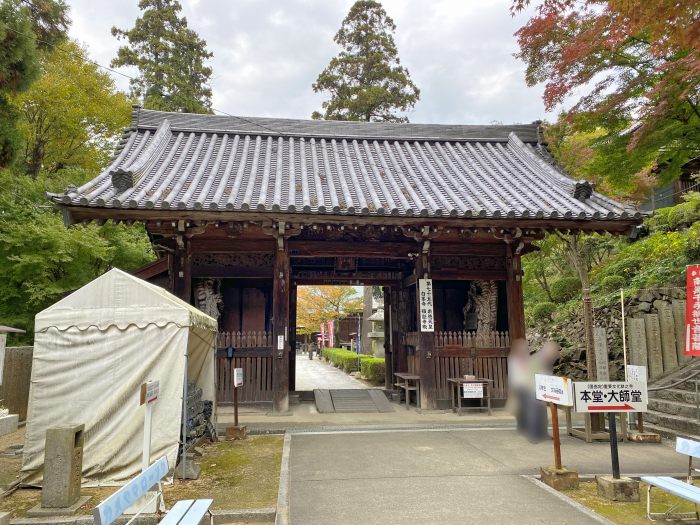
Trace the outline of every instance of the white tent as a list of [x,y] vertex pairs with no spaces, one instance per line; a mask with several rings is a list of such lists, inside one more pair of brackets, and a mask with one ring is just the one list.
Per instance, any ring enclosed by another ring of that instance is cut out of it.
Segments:
[[171,466],[175,465],[181,431],[183,387],[186,367],[189,381],[204,389],[202,399],[215,400],[215,342],[217,327],[215,320],[161,288],[114,268],[37,315],[23,465],[24,483],[39,483],[42,475],[46,428],[62,425],[84,424],[83,477],[86,482],[107,483],[126,480],[140,472],[143,444],[144,406],[140,406],[140,384],[150,380],[160,381],[160,394],[153,410],[151,459],[166,455]]

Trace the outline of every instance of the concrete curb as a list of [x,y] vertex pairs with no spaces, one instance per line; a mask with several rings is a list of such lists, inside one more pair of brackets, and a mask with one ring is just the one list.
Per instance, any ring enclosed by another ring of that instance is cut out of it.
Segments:
[[540,481],[537,476],[531,475],[520,475],[524,478],[533,483],[537,486],[585,514],[592,519],[603,525],[616,525],[604,517],[600,515],[564,494],[545,484]]
[[277,506],[275,520],[275,525],[289,525],[289,486],[290,482],[289,469],[289,462],[292,433],[286,432],[284,439],[283,450],[279,483]]
[[265,428],[253,425],[248,425],[248,435],[282,435],[287,433],[298,434],[308,433],[357,432],[395,431],[399,432],[404,431],[448,431],[453,430],[457,431],[464,430],[515,430],[516,428],[512,422],[501,424],[498,422],[489,422],[483,425],[473,424],[422,424],[400,425],[365,425],[325,426],[312,426]]
[[238,522],[253,523],[270,522],[276,519],[276,508],[262,508],[260,509],[230,510],[213,510],[212,512],[214,525],[219,525],[227,523],[234,523]]

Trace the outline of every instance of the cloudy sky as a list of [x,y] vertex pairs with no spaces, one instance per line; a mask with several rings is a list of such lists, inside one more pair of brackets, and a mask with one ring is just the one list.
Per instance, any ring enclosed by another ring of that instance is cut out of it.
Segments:
[[[508,0],[383,0],[383,5],[397,25],[395,37],[401,59],[421,91],[421,99],[409,116],[412,122],[435,123],[525,123],[552,116],[545,113],[541,99],[542,87],[528,88],[524,81],[524,65],[511,55],[518,49],[513,34],[526,20],[526,15],[510,17]],[[236,115],[309,118],[312,111],[319,109],[324,95],[314,93],[310,85],[339,49],[332,40],[353,0],[181,0],[189,25],[205,39],[214,56],[211,62],[214,73],[211,81],[214,108]],[[88,46],[91,58],[106,66],[116,54],[119,43],[110,33],[110,27],[130,28],[139,14],[136,0],[67,0],[71,6],[72,36]],[[120,88],[128,89],[128,79],[113,75]],[[127,68],[120,71],[133,75]]]

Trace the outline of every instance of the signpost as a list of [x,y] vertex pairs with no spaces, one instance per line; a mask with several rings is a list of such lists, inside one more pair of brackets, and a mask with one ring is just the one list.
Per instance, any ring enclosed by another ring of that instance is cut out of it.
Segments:
[[620,472],[615,412],[643,412],[647,410],[648,395],[646,381],[598,382],[585,381],[574,383],[576,412],[595,413],[607,412],[609,430],[613,479],[620,480]]
[[234,368],[234,385],[233,383],[234,390],[233,394],[234,402],[234,424],[237,428],[239,426],[238,419],[238,397],[237,393],[238,387],[243,386],[243,368]]
[[419,279],[419,307],[421,332],[434,332],[433,301],[432,279]]
[[559,432],[558,413],[557,405],[571,406],[573,403],[572,384],[569,378],[539,374],[535,374],[536,390],[536,399],[547,402],[551,412],[555,465],[555,469],[562,470],[560,433]]
[[684,353],[685,356],[700,356],[700,265],[687,266],[686,291],[686,327]]
[[159,381],[149,381],[141,385],[140,396],[140,405],[145,405],[144,434],[143,448],[142,465],[142,472],[146,471],[150,465],[151,429],[152,431],[152,413],[153,405],[157,402],[159,393]]

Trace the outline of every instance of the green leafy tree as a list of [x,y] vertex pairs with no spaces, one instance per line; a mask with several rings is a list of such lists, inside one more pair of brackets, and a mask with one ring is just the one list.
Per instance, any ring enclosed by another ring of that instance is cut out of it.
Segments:
[[26,90],[40,76],[39,51],[51,47],[64,38],[69,24],[67,7],[62,0],[3,0],[0,4],[0,168],[9,165],[13,160],[21,142],[16,126],[19,115],[11,103],[11,97]]
[[322,103],[323,113],[313,112],[312,119],[364,121],[408,122],[408,117],[397,115],[397,111],[404,112],[414,107],[420,96],[420,91],[412,81],[407,69],[401,65],[393,35],[396,27],[379,2],[372,0],[358,0],[351,8],[334,40],[342,49],[339,55],[333,58],[312,86],[315,92],[330,92],[330,99]]
[[212,91],[208,84],[213,70],[204,63],[214,55],[207,50],[205,41],[189,28],[185,17],[180,17],[181,5],[177,0],[140,0],[138,5],[143,15],[136,19],[135,26],[127,31],[112,27],[112,34],[119,39],[125,39],[128,44],[119,48],[117,56],[111,63],[112,67],[133,66],[139,69],[139,76],[131,82],[131,95],[143,101],[144,107],[157,110],[202,113],[210,112]]
[[9,170],[0,170],[0,276],[0,318],[6,324],[26,329],[27,335],[11,337],[10,344],[31,342],[34,317],[41,310],[113,267],[117,267],[130,271],[152,260],[153,256],[148,238],[142,227],[108,223],[100,226],[93,223],[66,228],[58,211],[43,199],[44,190],[56,191],[64,187],[69,180],[81,182],[90,175],[86,173],[67,170],[50,179],[41,173],[36,179],[17,176]]
[[67,167],[81,168],[94,171],[102,167],[109,158],[114,146],[114,137],[129,124],[130,105],[125,95],[116,91],[113,79],[88,60],[86,51],[73,41],[66,41],[44,55],[41,63],[42,75],[29,89],[15,97],[14,101],[20,116],[18,127],[23,140],[22,160],[27,174],[36,179],[42,168],[52,173]]
[[584,132],[599,129],[606,131],[593,145],[598,152],[591,167],[611,185],[632,191],[638,175],[657,173],[660,183],[679,175],[681,165],[700,154],[700,50],[698,34],[700,23],[700,3],[691,1],[646,0],[642,2],[617,0],[513,0],[512,11],[520,11],[531,3],[536,4],[534,14],[516,34],[520,50],[517,56],[527,64],[526,79],[529,86],[545,82],[544,99],[546,109],[551,110],[572,96],[576,102],[569,112],[568,119]]

